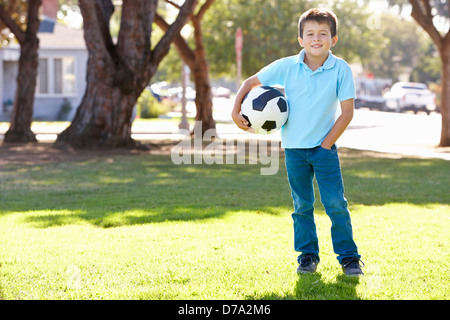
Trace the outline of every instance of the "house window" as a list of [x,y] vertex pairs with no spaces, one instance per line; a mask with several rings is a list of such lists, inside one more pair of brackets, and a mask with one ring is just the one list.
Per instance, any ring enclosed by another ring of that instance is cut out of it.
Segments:
[[46,57],[39,59],[39,64],[37,82],[36,93],[43,94],[62,95],[66,96],[75,94],[75,57],[64,57],[50,58]]
[[39,58],[38,73],[36,88],[36,92],[44,94],[49,93],[48,88],[48,59],[46,58],[41,58],[40,60]]
[[74,58],[70,57],[66,57],[62,58],[54,58],[54,94],[75,94],[75,77]]

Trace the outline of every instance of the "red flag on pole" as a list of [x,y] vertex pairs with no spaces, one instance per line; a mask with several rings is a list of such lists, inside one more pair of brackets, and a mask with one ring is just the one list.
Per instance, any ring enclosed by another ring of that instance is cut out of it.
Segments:
[[43,15],[51,19],[56,20],[58,8],[58,0],[42,0],[42,3]]
[[236,80],[237,88],[239,88],[241,83],[241,79],[242,59],[243,37],[242,32],[242,30],[239,26],[236,31],[235,44],[236,55],[237,71],[237,78]]

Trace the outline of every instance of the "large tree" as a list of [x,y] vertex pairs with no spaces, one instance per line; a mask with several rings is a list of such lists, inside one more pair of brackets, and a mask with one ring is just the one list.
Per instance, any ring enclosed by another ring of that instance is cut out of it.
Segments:
[[156,71],[159,64],[170,48],[170,43],[188,20],[195,7],[197,0],[186,0],[180,8],[178,16],[159,41],[153,48],[151,42],[152,24],[157,6],[157,0],[123,0],[121,23],[117,43],[114,42],[109,29],[109,24],[114,8],[111,0],[80,0],[79,5],[83,18],[84,35],[89,54],[86,91],[70,126],[59,135],[55,143],[56,147],[71,146],[76,148],[95,147],[109,147],[136,146],[135,142],[131,137],[132,113],[136,101],[147,84]]
[[[417,22],[429,35],[438,49],[442,63],[442,73],[441,77],[442,95],[440,109],[442,120],[442,124],[440,146],[450,146],[450,30],[449,1],[445,0],[408,0],[412,6],[411,15]],[[438,25],[443,23],[447,30],[440,30]]]
[[[207,61],[201,24],[202,19],[207,10],[213,4],[214,0],[205,0],[196,12],[189,17],[193,26],[195,49],[191,48],[186,39],[180,34],[176,35],[173,41],[182,59],[188,66],[191,70],[195,85],[196,93],[195,104],[196,102],[196,123],[201,123],[202,134],[207,130],[215,130],[216,126],[212,110],[213,106],[212,95],[212,90],[209,77],[209,66]],[[162,30],[167,31],[170,25],[160,15],[155,14],[155,22]],[[179,6],[170,0],[166,1],[179,9]]]
[[[250,2],[243,0],[223,0],[214,2],[214,10],[209,10],[203,19],[204,45],[206,49],[208,61],[215,62],[210,64],[211,74],[217,76],[235,77],[236,71],[235,37],[237,28],[241,28],[243,33],[242,74],[244,78],[252,75],[266,65],[284,56],[295,55],[302,49],[298,43],[298,20],[301,14],[312,7],[323,5],[323,1],[273,0],[255,0]],[[365,56],[373,56],[376,46],[379,32],[373,28],[368,28],[367,21],[371,14],[364,2],[351,0],[329,2],[331,8],[337,15],[339,19],[339,41],[337,46],[333,48],[333,53],[349,61],[356,61]]]
[[281,57],[298,53],[300,49],[297,39],[298,28],[297,23],[300,14],[316,4],[312,1],[284,0],[275,0],[271,1],[263,0],[246,1],[242,0],[221,0],[214,3],[214,9],[207,12],[203,20],[204,45],[207,50],[207,57],[209,61],[215,61],[210,66],[212,74],[236,77],[236,69],[235,37],[237,28],[241,28],[243,36],[242,67],[242,74],[244,78],[253,74],[269,63]]
[[[26,1],[20,0],[12,0],[8,1],[0,1],[0,18],[7,27],[13,33],[20,45],[20,54],[17,81],[17,86],[9,128],[4,137],[4,142],[37,142],[35,134],[31,131],[31,126],[38,65],[38,58],[39,40],[37,36],[40,22],[38,16],[39,8],[41,5],[41,0],[30,0]],[[25,6],[27,7],[26,22],[24,25],[19,17]],[[25,24],[25,30],[21,29]]]
[[373,73],[377,77],[396,80],[402,71],[406,68],[414,68],[417,64],[418,57],[422,58],[425,54],[420,50],[423,50],[423,46],[429,42],[428,38],[417,24],[411,19],[400,19],[397,15],[386,13],[377,17],[376,34],[374,35],[378,41],[373,44],[376,44],[374,49],[377,54],[366,54],[360,58],[366,71]]

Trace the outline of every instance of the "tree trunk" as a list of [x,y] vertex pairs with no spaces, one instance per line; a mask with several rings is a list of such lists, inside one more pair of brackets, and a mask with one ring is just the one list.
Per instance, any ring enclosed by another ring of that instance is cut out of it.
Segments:
[[[209,76],[209,66],[207,62],[200,22],[198,19],[193,19],[194,31],[194,35],[196,46],[194,53],[195,61],[192,67],[192,69],[195,84],[196,96],[195,100],[196,106],[196,125],[201,123],[202,129],[202,137],[206,130],[216,130],[216,124],[213,115],[213,99]],[[216,132],[212,132],[212,135],[216,136]],[[194,129],[194,133],[198,131]]]
[[26,31],[23,31],[10,24],[14,33],[20,44],[20,51],[19,66],[17,80],[17,85],[9,129],[5,134],[4,143],[19,142],[37,142],[36,136],[31,129],[36,82],[38,70],[38,58],[39,40],[37,37],[37,33],[39,26],[38,11],[41,4],[41,0],[31,0],[28,5],[28,19]]
[[87,73],[87,85],[85,94],[74,118],[70,126],[58,136],[55,147],[94,148],[101,147],[110,148],[136,146],[135,142],[131,137],[132,113],[137,100],[143,90],[156,71],[158,65],[169,49],[171,40],[186,22],[196,3],[196,0],[187,0],[181,8],[178,17],[152,51],[150,42],[153,19],[157,4],[156,0],[123,0],[121,26],[117,43],[114,44],[109,31],[109,21],[113,8],[111,0],[80,0],[79,4],[83,17],[86,43],[89,53]]
[[[74,118],[70,126],[58,136],[55,147],[63,147],[69,145],[75,148],[89,148],[102,147],[106,148],[125,147],[132,147],[136,145],[131,136],[132,114],[134,106],[145,85],[135,83],[130,92],[124,93],[123,88],[114,83],[114,79],[121,71],[104,72],[100,66],[105,66],[95,59],[89,59],[88,66],[88,83],[96,85],[88,85],[85,94]],[[130,83],[135,82],[130,78]]]
[[36,84],[38,61],[38,51],[39,41],[36,36],[29,35],[27,40],[21,45],[19,63],[19,67],[17,79],[17,87],[10,122],[10,126],[8,130],[5,134],[4,141],[5,143],[12,142],[37,142],[36,135],[32,132],[31,127],[33,112],[33,108]]
[[[412,6],[411,15],[416,21],[428,34],[438,49],[442,63],[442,74],[441,78],[442,92],[440,110],[442,118],[441,138],[438,146],[443,147],[450,146],[450,30],[443,36],[438,30],[434,24],[434,18],[433,7],[430,1],[409,0]],[[448,17],[448,7],[446,14]]]
[[[131,135],[131,117],[134,104],[145,85],[136,81],[138,77],[131,72],[130,67],[124,57],[120,56],[116,47],[111,39],[108,26],[113,7],[110,1],[95,2],[80,1],[80,7],[84,21],[85,39],[89,54],[87,69],[87,85],[83,99],[70,126],[59,135],[55,144],[56,147],[63,147],[67,145],[77,148],[87,148],[102,147],[109,148],[130,146],[134,145]],[[136,19],[132,20],[130,24],[136,23]],[[146,10],[150,12],[150,8],[142,8]],[[136,48],[130,47],[130,52]]]
[[442,90],[440,110],[442,120],[441,137],[439,146],[443,147],[450,146],[450,42],[441,51],[440,55],[442,60],[442,71],[441,82]]
[[[204,14],[214,2],[214,0],[206,0],[203,4],[196,15],[192,15],[191,19],[194,31],[195,49],[191,49],[185,39],[179,34],[175,37],[173,41],[181,57],[191,70],[195,85],[196,95],[195,101],[196,105],[196,125],[201,125],[201,131],[194,128],[193,133],[199,132],[203,135],[207,130],[214,130],[214,132],[210,132],[212,136],[216,136],[216,124],[213,115],[213,101],[212,90],[209,77],[209,66],[206,58],[206,54],[203,42],[203,36],[201,26],[201,21]],[[155,15],[155,23],[164,31],[168,30],[169,26],[160,15]]]
[[[213,112],[212,91],[209,79],[208,68],[206,62],[197,62],[193,70],[193,75],[195,84],[196,96],[195,100],[196,106],[196,114],[195,118],[196,122],[196,126],[201,124],[201,129],[202,135],[208,130],[216,130],[216,123],[213,117]],[[212,135],[216,136],[216,131]],[[193,132],[197,132],[195,128]]]

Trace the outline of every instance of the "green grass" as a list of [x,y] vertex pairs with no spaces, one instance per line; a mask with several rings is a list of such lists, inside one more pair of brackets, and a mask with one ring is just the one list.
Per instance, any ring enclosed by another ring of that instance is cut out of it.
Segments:
[[272,176],[261,176],[259,165],[172,165],[170,156],[146,154],[105,156],[83,161],[28,165],[6,165],[0,169],[0,299],[448,299],[450,295],[449,283],[450,161],[429,159],[396,159],[382,158],[354,150],[341,149],[341,156],[346,192],[350,207],[355,239],[366,265],[364,278],[350,278],[344,277],[331,247],[330,224],[317,195],[316,214],[321,256],[317,274],[299,276],[295,273],[297,253],[293,249],[291,210],[292,202],[282,162],[279,174]]

